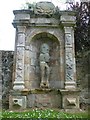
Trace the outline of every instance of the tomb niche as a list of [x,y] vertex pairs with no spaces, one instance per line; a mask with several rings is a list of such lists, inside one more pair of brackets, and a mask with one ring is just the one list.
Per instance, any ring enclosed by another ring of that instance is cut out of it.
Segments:
[[55,6],[50,2],[38,2],[34,8],[34,10],[31,6],[30,9],[24,10],[15,10],[14,13],[15,17],[13,21],[13,25],[16,29],[15,51],[14,62],[13,83],[13,87],[10,93],[9,100],[9,105],[10,109],[16,109],[36,108],[34,107],[41,108],[41,107],[48,108],[56,108],[68,110],[74,109],[75,110],[79,109],[79,93],[76,87],[76,75],[75,77],[76,70],[75,66],[74,45],[74,30],[73,28],[75,24],[75,19],[74,12],[66,11],[61,11],[63,12],[58,11],[58,15]]

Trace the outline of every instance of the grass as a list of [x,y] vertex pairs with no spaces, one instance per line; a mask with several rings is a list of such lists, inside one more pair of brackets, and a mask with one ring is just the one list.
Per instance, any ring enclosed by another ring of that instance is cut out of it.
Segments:
[[17,112],[11,111],[3,111],[2,114],[2,118],[35,118],[33,119],[37,118],[41,120],[40,118],[46,118],[44,119],[49,118],[56,118],[61,120],[61,118],[72,118],[74,120],[80,118],[80,119],[87,118],[86,120],[89,120],[88,115],[88,113],[86,112],[72,113],[68,113],[57,110],[48,109],[42,110],[37,109],[33,109],[32,111]]

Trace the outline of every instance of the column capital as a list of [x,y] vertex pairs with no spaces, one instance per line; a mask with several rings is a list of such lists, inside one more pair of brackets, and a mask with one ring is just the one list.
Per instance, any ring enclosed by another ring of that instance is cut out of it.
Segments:
[[73,11],[63,11],[62,13],[61,11],[61,15],[60,20],[61,22],[64,27],[71,27],[75,26],[76,22],[75,12]]
[[73,27],[72,26],[68,27],[64,26],[64,30],[66,34],[71,33],[73,29]]
[[19,26],[18,24],[17,29],[18,33],[25,33],[26,29],[26,26]]
[[30,10],[14,10],[13,12],[15,17],[14,18],[13,23],[12,23],[15,28],[17,28],[17,26],[27,26],[29,24],[30,18]]

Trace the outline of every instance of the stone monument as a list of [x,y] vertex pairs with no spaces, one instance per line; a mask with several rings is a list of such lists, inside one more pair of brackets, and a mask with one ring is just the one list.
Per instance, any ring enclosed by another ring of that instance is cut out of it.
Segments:
[[38,107],[37,108],[43,107],[46,108],[57,108],[67,110],[75,110],[79,109],[79,91],[77,90],[76,81],[76,67],[75,60],[74,39],[74,28],[76,20],[75,19],[75,13],[72,11],[57,11],[55,6],[50,2],[38,2],[34,8],[27,9],[23,10],[14,10],[13,12],[15,16],[14,20],[13,21],[13,26],[15,27],[16,31],[15,47],[13,75],[13,87],[11,91],[10,90],[9,103],[9,108],[12,109],[22,109]]

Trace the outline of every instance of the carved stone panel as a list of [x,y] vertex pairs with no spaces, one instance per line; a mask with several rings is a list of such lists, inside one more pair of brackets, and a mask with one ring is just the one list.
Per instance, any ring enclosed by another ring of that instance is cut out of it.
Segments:
[[[73,57],[71,52],[66,52],[66,80],[73,80],[73,73],[74,75],[73,71],[74,67]],[[71,50],[72,50],[72,49],[71,48]]]
[[17,46],[23,46],[25,43],[25,34],[23,33],[24,34],[20,33],[18,35],[18,41]]
[[23,59],[24,53],[24,52],[23,48],[17,48],[17,52],[16,61],[16,78],[15,79],[20,81],[21,80],[25,79],[23,78],[24,72],[23,74],[24,68],[24,62],[23,64],[24,60],[24,57]]
[[65,38],[66,36],[65,41],[65,45],[68,46],[72,47],[72,38],[70,33],[66,34]]

